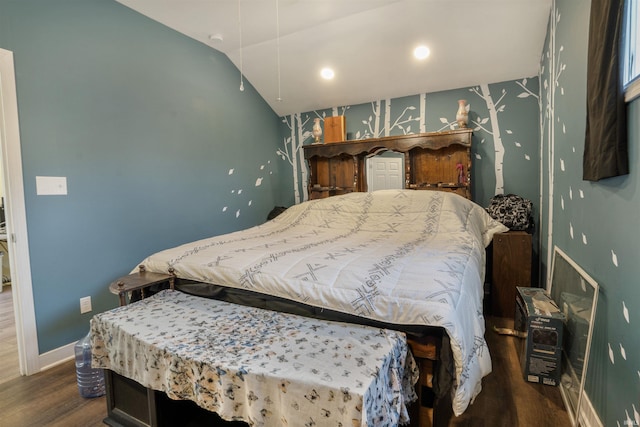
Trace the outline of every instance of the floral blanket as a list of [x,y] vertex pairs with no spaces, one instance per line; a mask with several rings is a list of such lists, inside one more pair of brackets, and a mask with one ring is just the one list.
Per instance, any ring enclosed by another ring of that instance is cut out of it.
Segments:
[[407,405],[416,398],[414,388],[419,374],[414,360],[409,351],[404,334],[391,330],[313,319],[192,296],[176,291],[167,290],[133,304],[95,315],[91,321],[93,367],[110,369],[147,387],[164,392],[173,399],[191,400],[227,420],[243,420],[254,426],[396,426],[408,422]]

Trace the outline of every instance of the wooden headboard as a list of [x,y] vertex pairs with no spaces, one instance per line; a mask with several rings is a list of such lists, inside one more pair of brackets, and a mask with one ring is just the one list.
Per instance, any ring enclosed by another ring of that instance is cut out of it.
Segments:
[[444,132],[436,132],[321,144],[314,144],[303,146],[305,158],[308,162],[310,171],[308,184],[309,198],[314,199],[352,192],[367,192],[367,184],[365,163],[367,158],[384,151],[404,153],[404,187],[408,189],[425,190],[453,191],[471,200],[471,128]]

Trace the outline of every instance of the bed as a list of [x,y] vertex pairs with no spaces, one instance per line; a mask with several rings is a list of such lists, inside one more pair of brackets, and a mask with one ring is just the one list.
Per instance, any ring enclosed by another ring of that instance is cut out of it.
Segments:
[[291,207],[270,221],[249,229],[190,243],[153,254],[141,261],[145,273],[171,277],[172,286],[187,294],[319,318],[392,329],[403,332],[417,345],[413,352],[420,352],[420,344],[436,339],[437,359],[432,379],[435,399],[449,403],[452,414],[460,415],[480,392],[482,378],[491,371],[491,360],[484,338],[485,325],[482,312],[486,249],[495,233],[507,231],[506,227],[491,218],[482,207],[452,192],[409,190],[383,190],[370,193],[358,192],[309,201]]

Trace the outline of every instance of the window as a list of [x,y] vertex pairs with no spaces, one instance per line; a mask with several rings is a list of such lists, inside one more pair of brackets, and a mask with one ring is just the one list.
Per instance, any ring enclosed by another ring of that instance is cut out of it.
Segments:
[[640,96],[640,31],[638,31],[638,26],[640,22],[640,9],[637,1],[633,0],[632,1],[626,0],[624,36],[623,42],[624,46],[623,51],[624,55],[623,72],[623,79],[625,87],[625,100],[628,102]]

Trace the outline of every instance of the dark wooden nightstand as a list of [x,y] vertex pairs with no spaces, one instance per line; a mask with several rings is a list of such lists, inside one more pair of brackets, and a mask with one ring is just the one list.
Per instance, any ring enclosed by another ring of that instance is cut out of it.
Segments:
[[532,236],[524,231],[508,231],[510,232],[496,234],[493,238],[491,297],[491,314],[497,317],[514,318],[515,308],[515,295],[517,286],[527,287],[531,286],[532,261]]

